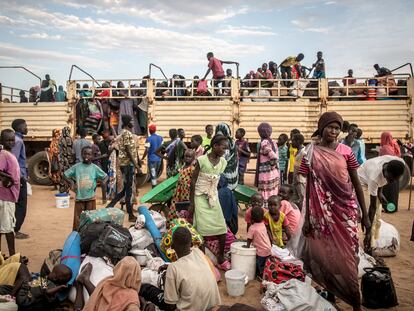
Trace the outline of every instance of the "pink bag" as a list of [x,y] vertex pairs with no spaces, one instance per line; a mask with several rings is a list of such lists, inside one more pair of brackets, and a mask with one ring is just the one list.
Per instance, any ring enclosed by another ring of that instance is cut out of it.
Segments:
[[198,83],[197,89],[197,93],[206,93],[208,92],[207,87],[207,81],[205,80],[200,80]]

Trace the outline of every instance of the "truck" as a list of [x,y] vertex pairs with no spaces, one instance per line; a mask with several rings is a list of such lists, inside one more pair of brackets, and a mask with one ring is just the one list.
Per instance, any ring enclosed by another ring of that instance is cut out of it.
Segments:
[[[389,130],[394,137],[403,140],[410,140],[413,136],[413,107],[414,79],[410,73],[397,76],[389,76],[381,78],[365,77],[356,77],[356,85],[342,81],[349,78],[337,78],[286,80],[276,79],[263,81],[254,79],[244,80],[237,78],[228,79],[222,87],[213,87],[215,81],[207,80],[210,85],[207,93],[199,93],[197,89],[198,80],[186,79],[133,79],[71,80],[67,81],[67,102],[29,103],[18,103],[18,93],[22,90],[0,84],[0,129],[10,128],[13,118],[23,118],[28,122],[29,132],[25,139],[27,153],[30,158],[28,163],[29,177],[32,183],[43,185],[49,185],[47,156],[45,150],[49,144],[53,129],[69,126],[74,136],[77,123],[76,106],[80,100],[100,101],[99,93],[107,89],[106,99],[132,98],[140,101],[143,109],[147,114],[147,123],[156,123],[158,133],[167,139],[169,128],[184,128],[188,137],[197,134],[203,134],[205,125],[210,124],[215,125],[221,122],[227,123],[234,133],[239,126],[246,130],[246,137],[254,151],[259,140],[257,129],[258,123],[267,122],[272,125],[274,134],[289,133],[292,128],[300,129],[308,143],[316,128],[319,116],[325,111],[336,111],[342,115],[345,120],[356,124],[363,129],[367,149],[372,149],[379,145],[381,133]],[[410,172],[406,172],[402,182],[403,187],[408,186]],[[140,139],[140,152],[144,151],[145,134]],[[81,96],[81,91],[89,91],[90,96]],[[123,81],[123,87],[117,87],[117,81]],[[146,182],[149,176],[145,176],[140,183]],[[119,94],[120,89],[124,91],[123,96]]]

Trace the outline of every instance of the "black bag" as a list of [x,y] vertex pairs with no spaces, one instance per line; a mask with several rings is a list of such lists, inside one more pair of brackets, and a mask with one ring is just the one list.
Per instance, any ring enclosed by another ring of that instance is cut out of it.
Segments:
[[393,307],[398,305],[398,302],[395,289],[391,275],[391,273],[388,267],[377,267],[373,268],[364,268],[365,273],[362,277],[361,287],[363,300],[362,305],[368,308],[374,309],[383,308],[388,308]]
[[84,254],[89,254],[90,249],[93,242],[99,239],[100,236],[104,230],[110,223],[111,222],[98,222],[94,223],[91,223],[86,226],[85,226],[80,230],[81,248],[81,253]]
[[115,265],[123,258],[128,255],[128,253],[132,247],[132,237],[128,229],[118,225],[112,224],[108,224],[97,240],[92,243],[89,253],[90,256],[99,257],[108,257],[111,261]]

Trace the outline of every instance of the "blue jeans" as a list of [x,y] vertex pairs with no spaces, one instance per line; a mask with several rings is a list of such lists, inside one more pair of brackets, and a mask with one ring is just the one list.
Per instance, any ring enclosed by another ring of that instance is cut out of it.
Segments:
[[122,174],[123,180],[123,190],[120,192],[118,192],[111,202],[106,206],[109,207],[114,207],[124,196],[125,198],[126,209],[129,215],[133,215],[132,205],[131,202],[132,194],[132,190],[134,174],[134,166],[132,165],[128,165],[126,166],[121,166],[120,169]]
[[157,184],[158,172],[160,171],[161,163],[163,162],[159,161],[149,161],[148,164],[149,172],[152,186],[155,187]]

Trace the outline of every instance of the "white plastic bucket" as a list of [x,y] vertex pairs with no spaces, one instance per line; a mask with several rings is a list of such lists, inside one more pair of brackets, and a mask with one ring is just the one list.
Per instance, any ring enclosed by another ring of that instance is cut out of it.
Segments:
[[231,269],[239,270],[245,273],[249,281],[255,279],[256,269],[256,248],[252,247],[248,248],[243,247],[243,245],[246,245],[246,242],[235,242],[231,244],[230,253],[231,251]]
[[225,273],[225,277],[226,281],[227,291],[230,296],[240,296],[244,294],[245,290],[245,285],[247,284],[248,280],[248,279],[245,273],[241,271],[237,270],[230,270]]
[[69,208],[70,204],[70,195],[66,193],[62,193],[61,195],[60,193],[55,195],[56,203],[56,207],[59,208]]

